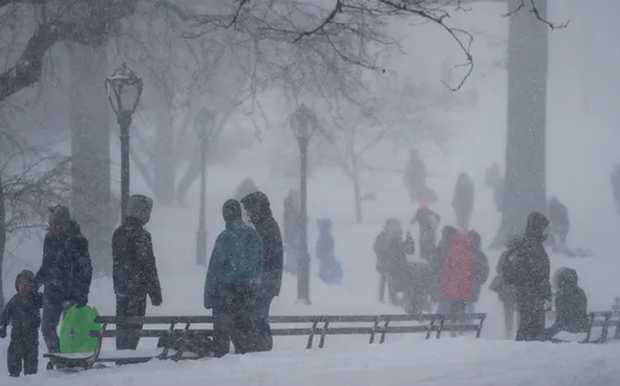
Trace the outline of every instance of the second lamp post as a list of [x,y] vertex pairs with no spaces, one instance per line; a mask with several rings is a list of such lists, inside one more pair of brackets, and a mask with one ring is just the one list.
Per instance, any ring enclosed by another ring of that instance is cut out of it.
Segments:
[[298,282],[297,291],[298,303],[310,304],[310,258],[308,248],[308,238],[307,225],[308,221],[307,210],[307,187],[308,157],[308,150],[311,138],[317,126],[317,119],[313,112],[303,102],[296,110],[290,121],[292,130],[297,140],[300,152],[300,170],[301,212],[303,217],[301,224],[299,250],[297,253],[297,278]]
[[143,86],[142,80],[131,70],[123,63],[105,82],[105,87],[108,99],[114,112],[117,117],[117,121],[120,127],[121,155],[121,222],[126,217],[130,191],[130,179],[129,162],[130,157],[129,142],[130,138],[129,129],[132,122],[132,117],[139,102]]
[[207,155],[211,134],[212,134],[215,122],[214,114],[207,108],[203,108],[200,113],[196,116],[197,134],[200,144],[200,203],[198,229],[196,234],[197,236],[196,261],[197,265],[207,266],[207,240],[206,217],[206,177]]

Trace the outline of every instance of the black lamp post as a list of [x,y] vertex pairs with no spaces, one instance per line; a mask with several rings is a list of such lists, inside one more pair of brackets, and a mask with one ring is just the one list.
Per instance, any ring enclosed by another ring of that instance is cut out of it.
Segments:
[[317,120],[315,114],[303,102],[296,110],[290,121],[292,130],[297,140],[300,151],[300,171],[301,211],[303,217],[299,250],[297,254],[297,262],[298,268],[297,277],[298,283],[297,289],[298,303],[310,304],[310,258],[308,250],[307,217],[307,169],[308,149],[311,138],[317,127]]
[[117,117],[117,121],[120,127],[121,155],[121,212],[123,221],[127,213],[127,206],[129,198],[130,185],[129,172],[129,139],[130,141],[129,129],[132,122],[132,116],[139,102],[143,87],[142,80],[131,70],[123,63],[105,82],[105,87],[109,102],[113,110]]
[[215,118],[212,112],[207,108],[203,108],[200,113],[196,116],[196,120],[199,127],[197,129],[197,135],[200,142],[200,203],[198,229],[196,234],[197,236],[196,261],[197,265],[201,265],[206,266],[207,260],[207,240],[206,217],[206,177],[207,155],[210,137],[215,123]]

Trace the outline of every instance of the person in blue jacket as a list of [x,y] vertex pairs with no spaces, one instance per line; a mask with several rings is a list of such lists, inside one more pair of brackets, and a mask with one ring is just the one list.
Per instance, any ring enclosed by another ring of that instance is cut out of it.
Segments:
[[334,241],[332,233],[332,221],[328,218],[316,220],[319,231],[319,235],[316,247],[316,255],[320,261],[319,277],[327,284],[337,285],[341,283],[343,275],[341,264],[339,262],[335,257],[334,250]]
[[245,224],[242,220],[241,206],[239,202],[231,199],[225,202],[223,209],[223,216],[227,227],[216,239],[210,260],[206,280],[204,294],[204,305],[206,309],[213,309],[214,329],[213,349],[215,357],[222,357],[229,352],[231,339],[235,347],[235,352],[241,354],[255,350],[257,337],[254,332],[251,315],[253,305],[260,288],[264,262],[262,241],[257,231]]

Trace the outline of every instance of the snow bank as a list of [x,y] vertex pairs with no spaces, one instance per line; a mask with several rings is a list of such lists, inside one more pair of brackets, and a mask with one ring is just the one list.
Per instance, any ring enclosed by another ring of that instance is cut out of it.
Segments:
[[83,385],[95,386],[138,385],[158,386],[185,385],[249,386],[256,385],[267,386],[314,386],[318,385],[359,386],[421,385],[436,386],[521,386],[609,386],[618,384],[620,352],[617,345],[593,345],[507,342],[478,340],[466,338],[419,342],[413,336],[391,344],[360,347],[338,347],[310,351],[295,349],[265,353],[180,363],[155,361],[145,364],[71,374],[51,373],[14,380],[3,380],[2,385],[41,385],[43,380],[46,386]]

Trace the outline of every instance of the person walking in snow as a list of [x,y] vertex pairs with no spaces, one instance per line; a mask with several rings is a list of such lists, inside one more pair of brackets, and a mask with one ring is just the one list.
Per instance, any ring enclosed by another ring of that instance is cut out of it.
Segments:
[[450,313],[450,305],[446,300],[441,287],[441,280],[440,280],[443,268],[443,264],[447,258],[453,238],[458,231],[455,227],[447,225],[442,230],[442,237],[434,251],[432,260],[430,262],[432,277],[433,288],[431,290],[432,303],[437,303],[438,307],[437,312],[445,314]]
[[317,226],[319,230],[319,236],[317,240],[316,251],[316,257],[320,260],[319,277],[327,284],[334,285],[338,285],[341,283],[343,275],[342,268],[340,262],[336,259],[334,251],[334,241],[332,233],[332,221],[328,218],[326,218],[317,220]]
[[412,225],[419,224],[419,235],[420,257],[427,262],[431,260],[436,246],[436,231],[441,219],[439,215],[428,207],[429,203],[425,200],[420,201],[420,206],[410,223]]
[[377,259],[376,270],[380,274],[379,295],[379,301],[383,303],[385,295],[385,288],[387,285],[390,304],[398,305],[398,293],[407,289],[407,255],[413,255],[415,252],[415,244],[410,234],[404,239],[401,224],[399,220],[394,218],[389,218],[386,222],[384,229],[377,237],[373,246]]
[[476,305],[479,300],[482,288],[488,279],[490,271],[489,261],[486,255],[481,248],[481,241],[482,243],[481,235],[477,232],[472,230],[468,232],[468,236],[473,245],[476,266],[475,289],[475,295],[474,300],[467,305],[467,313],[474,313]]
[[564,267],[557,270],[554,278],[555,286],[558,290],[555,296],[555,306],[556,316],[553,325],[544,331],[545,340],[551,340],[558,332],[565,331],[571,333],[579,333],[588,332],[589,324],[587,309],[587,297],[583,289],[579,287],[577,271],[570,268]]
[[507,249],[501,254],[496,267],[497,276],[493,281],[491,285],[491,290],[497,293],[499,298],[503,305],[504,313],[505,338],[510,340],[513,336],[514,315],[516,308],[516,290],[514,285],[508,283],[504,278],[507,266],[509,261],[516,252],[522,241],[522,236],[512,236],[507,239],[506,246]]
[[[151,304],[156,307],[162,305],[162,294],[153,249],[152,236],[144,227],[150,220],[153,204],[153,200],[143,195],[132,195],[129,199],[127,209],[127,215],[122,224],[114,231],[112,239],[113,267],[113,281],[116,298],[116,317],[145,317],[147,296],[151,298]],[[117,329],[116,350],[135,350],[139,342],[142,325],[119,323]]]
[[544,233],[549,224],[548,219],[540,213],[532,212],[528,217],[525,233],[521,242],[510,256],[503,270],[503,277],[509,285],[515,285],[517,306],[519,313],[519,323],[516,341],[539,341],[545,339],[545,310],[550,308],[552,297],[550,281],[550,261],[543,245],[546,238]]
[[49,228],[44,240],[42,264],[34,279],[34,288],[36,292],[42,285],[44,288],[43,313],[41,327],[42,334],[49,353],[57,353],[61,350],[57,329],[62,314],[74,305],[80,308],[87,304],[92,277],[92,266],[90,258],[88,241],[82,234],[79,226],[71,217],[69,209],[65,206],[59,205],[49,209]]
[[452,206],[455,212],[457,227],[463,232],[467,232],[469,228],[469,223],[474,206],[475,188],[471,179],[467,173],[461,173],[458,178],[452,202]]
[[252,320],[254,329],[256,346],[253,351],[271,351],[273,347],[273,341],[269,324],[270,305],[275,297],[279,296],[282,282],[283,266],[283,246],[280,228],[273,216],[268,197],[262,192],[258,191],[250,194],[243,198],[241,202],[250,220],[260,236],[262,242],[264,262],[260,288],[254,302],[252,313]]
[[211,256],[206,278],[204,294],[204,305],[206,309],[213,309],[214,327],[213,347],[215,357],[222,357],[229,352],[231,339],[234,345],[236,354],[243,354],[250,351],[255,347],[251,316],[253,304],[260,288],[264,262],[262,241],[257,231],[245,224],[242,220],[241,206],[239,202],[231,199],[225,202],[222,211],[226,227],[216,239]]
[[569,215],[567,207],[554,196],[550,200],[548,206],[548,213],[550,224],[550,232],[554,249],[554,251],[566,251],[566,239],[570,229],[570,224]]
[[12,326],[10,343],[7,354],[7,364],[9,375],[13,377],[19,377],[23,369],[24,375],[32,375],[38,372],[38,359],[39,337],[38,330],[41,323],[40,310],[43,306],[43,295],[35,290],[34,273],[28,270],[23,270],[16,278],[15,286],[17,293],[9,301],[0,315],[0,338],[4,338],[8,335],[6,330],[8,325]]

